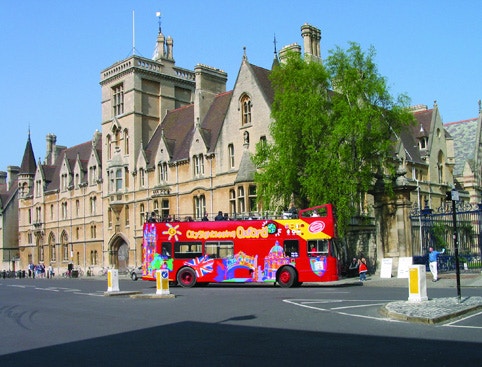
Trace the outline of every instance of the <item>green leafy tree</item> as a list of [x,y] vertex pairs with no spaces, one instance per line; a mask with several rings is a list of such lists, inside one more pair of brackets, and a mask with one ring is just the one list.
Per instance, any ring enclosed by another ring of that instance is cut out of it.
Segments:
[[357,43],[350,43],[350,47],[345,51],[340,48],[331,51],[325,63],[303,60],[299,54],[290,54],[287,59],[272,71],[271,78],[274,94],[272,113],[273,122],[270,126],[272,141],[258,146],[253,159],[260,169],[255,178],[258,186],[258,197],[266,208],[285,207],[293,200],[298,208],[330,202],[336,205],[340,233],[343,233],[350,218],[355,214],[360,195],[371,188],[377,176],[390,180],[395,171],[393,156],[394,137],[398,134],[403,126],[413,121],[413,116],[407,110],[409,99],[402,95],[395,101],[388,92],[385,78],[381,77],[373,60],[376,53],[372,47],[365,54]]

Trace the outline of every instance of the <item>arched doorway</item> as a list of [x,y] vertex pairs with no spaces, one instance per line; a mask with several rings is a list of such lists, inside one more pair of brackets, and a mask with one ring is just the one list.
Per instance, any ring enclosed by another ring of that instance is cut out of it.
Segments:
[[111,261],[110,261],[114,268],[118,269],[119,273],[126,273],[128,269],[129,259],[129,245],[122,236],[116,236],[111,243]]

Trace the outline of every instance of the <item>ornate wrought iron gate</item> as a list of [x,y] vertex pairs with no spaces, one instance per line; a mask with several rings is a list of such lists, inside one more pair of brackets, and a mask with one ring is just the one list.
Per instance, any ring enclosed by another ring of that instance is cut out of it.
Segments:
[[[441,271],[446,271],[455,270],[454,247],[454,231],[452,219],[452,212],[451,203],[446,206],[433,210],[426,205],[422,210],[415,208],[410,216],[411,223],[412,243],[412,253],[414,257],[423,257],[427,255],[429,247],[439,250],[446,249],[445,255],[440,257],[439,267]],[[457,224],[457,231],[459,251],[460,270],[473,270],[482,268],[482,204],[474,205],[470,205],[466,203],[458,202],[456,210]]]

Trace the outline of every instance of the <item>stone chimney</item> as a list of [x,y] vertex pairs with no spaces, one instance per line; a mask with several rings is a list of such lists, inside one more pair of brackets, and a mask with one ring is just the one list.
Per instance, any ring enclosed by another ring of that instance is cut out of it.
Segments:
[[6,183],[7,179],[7,172],[3,171],[0,171],[0,193],[4,193],[7,191],[7,187]]
[[168,36],[166,41],[167,57],[168,59],[172,60],[174,59],[173,52],[173,40],[171,36]]
[[16,181],[17,181],[20,170],[20,167],[16,166],[9,166],[7,167],[8,175],[8,185],[7,190],[10,190]]
[[305,23],[301,28],[301,35],[303,39],[304,52],[305,58],[310,59],[314,61],[316,60],[321,61],[320,43],[321,37],[321,30],[311,25]]
[[154,61],[158,61],[162,59],[165,60],[174,60],[173,51],[173,39],[170,35],[166,39],[162,32],[158,32],[157,40],[153,58]]
[[299,54],[301,54],[301,46],[296,43],[292,43],[292,44],[285,46],[281,49],[279,53],[279,57],[281,62],[284,63],[286,62],[287,56],[289,52],[293,52]]
[[101,139],[102,135],[100,131],[96,130],[95,131],[92,138],[92,146],[95,147],[100,139]]
[[194,98],[194,124],[201,123],[206,115],[217,94],[222,93],[226,91],[227,73],[219,69],[217,69],[201,64],[197,64],[194,69],[195,73],[195,80],[196,86]]
[[49,133],[46,137],[46,150],[45,163],[48,165],[52,165],[54,164],[57,152],[56,145],[56,136],[53,134]]
[[161,31],[160,33],[159,31],[157,38],[156,47],[153,59],[156,61],[165,57],[165,38]]

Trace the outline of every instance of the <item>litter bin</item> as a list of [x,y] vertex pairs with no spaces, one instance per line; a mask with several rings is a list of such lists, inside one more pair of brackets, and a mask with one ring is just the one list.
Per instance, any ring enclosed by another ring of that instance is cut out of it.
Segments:
[[72,278],[78,278],[79,272],[78,270],[72,270],[71,275]]

